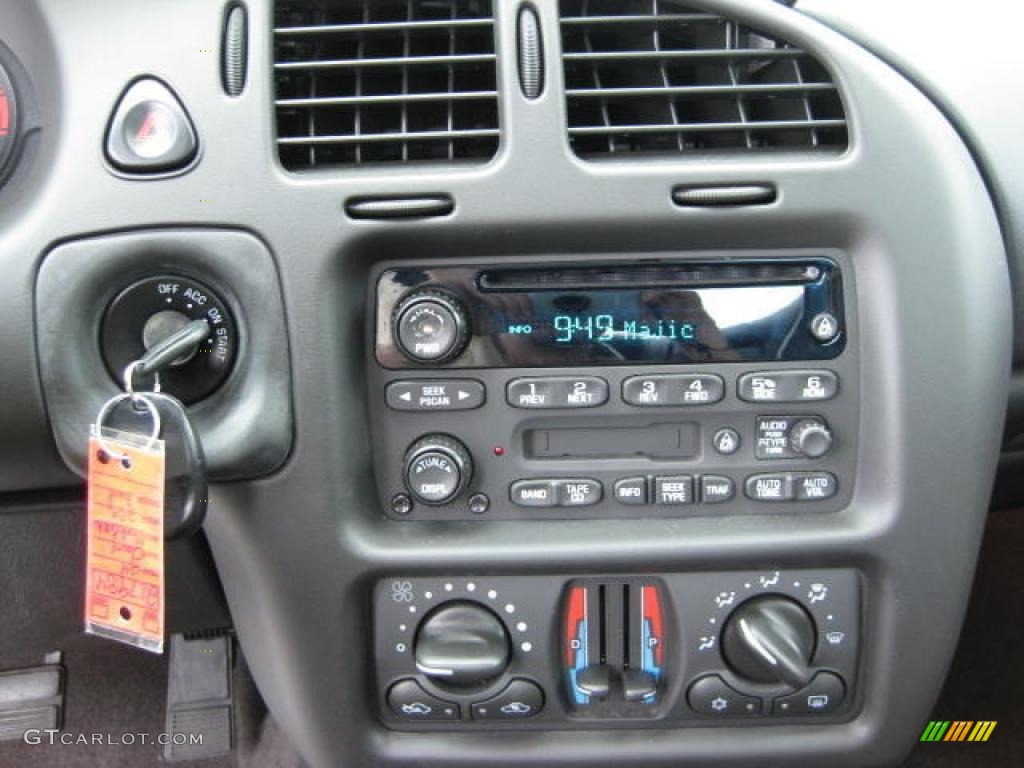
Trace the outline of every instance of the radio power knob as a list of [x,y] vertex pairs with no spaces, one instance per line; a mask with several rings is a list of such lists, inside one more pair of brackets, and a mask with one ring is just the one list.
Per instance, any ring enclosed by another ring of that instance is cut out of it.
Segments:
[[446,292],[427,289],[412,292],[401,301],[395,311],[393,326],[395,342],[405,356],[416,362],[440,364],[456,358],[463,350],[469,340],[470,326],[463,303]]
[[459,441],[446,435],[433,434],[424,436],[411,445],[406,454],[404,475],[406,486],[410,494],[421,503],[432,506],[443,505],[457,498],[467,487],[472,477],[473,463],[468,449]]
[[833,440],[831,432],[825,422],[819,419],[803,419],[794,424],[789,433],[791,446],[798,453],[809,458],[819,458],[825,455],[830,450]]

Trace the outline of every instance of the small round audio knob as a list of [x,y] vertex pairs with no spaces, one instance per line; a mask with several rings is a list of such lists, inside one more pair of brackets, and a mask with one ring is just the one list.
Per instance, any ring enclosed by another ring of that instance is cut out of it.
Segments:
[[405,482],[410,494],[420,502],[432,506],[443,505],[457,498],[469,484],[473,470],[472,456],[460,441],[445,435],[426,435],[411,445],[405,456]]
[[790,430],[789,435],[791,445],[794,451],[809,458],[819,458],[825,455],[830,450],[833,440],[832,435],[826,423],[819,419],[812,418],[798,421]]
[[730,615],[722,632],[722,651],[728,665],[740,676],[755,683],[785,684],[793,688],[802,688],[811,678],[810,662],[815,648],[816,628],[813,619],[799,603],[783,595],[771,594],[754,598],[743,603]]
[[461,302],[448,293],[428,289],[412,292],[401,301],[396,309],[393,324],[395,340],[402,352],[411,360],[428,363],[442,363],[455,358],[462,352],[468,341],[470,331],[468,318]]

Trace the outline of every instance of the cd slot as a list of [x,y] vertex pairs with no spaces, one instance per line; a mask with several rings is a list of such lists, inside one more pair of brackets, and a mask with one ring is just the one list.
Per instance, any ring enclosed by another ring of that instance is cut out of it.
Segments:
[[821,277],[822,271],[818,265],[804,262],[783,262],[656,264],[551,268],[501,268],[482,271],[478,274],[477,283],[481,292],[512,292],[581,289],[693,287],[780,284],[802,284],[815,281]]
[[525,457],[529,459],[551,460],[560,459],[607,459],[646,458],[652,460],[670,460],[691,459],[697,456],[700,444],[700,425],[694,422],[659,423],[631,426],[609,427],[545,427],[526,429],[523,434]]

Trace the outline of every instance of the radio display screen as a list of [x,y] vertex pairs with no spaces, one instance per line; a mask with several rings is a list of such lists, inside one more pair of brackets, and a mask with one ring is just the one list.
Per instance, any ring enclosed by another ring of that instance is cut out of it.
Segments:
[[842,299],[838,271],[831,261],[820,259],[811,261],[731,262],[726,265],[669,265],[639,268],[482,269],[469,267],[408,268],[384,272],[378,284],[377,359],[386,367],[405,367],[409,363],[393,345],[393,310],[411,290],[437,290],[455,299],[464,310],[470,338],[465,351],[448,367],[549,367],[590,365],[670,364],[834,359],[846,342],[841,334],[836,344],[822,344],[810,333],[811,320],[822,311],[842,319]]
[[478,329],[507,355],[520,356],[513,348],[520,347],[551,362],[613,362],[682,363],[722,358],[732,352],[737,360],[764,356],[781,347],[787,335],[803,315],[804,291],[802,286],[773,286],[769,287],[647,290],[637,289],[505,294],[499,310],[490,314],[486,328]]

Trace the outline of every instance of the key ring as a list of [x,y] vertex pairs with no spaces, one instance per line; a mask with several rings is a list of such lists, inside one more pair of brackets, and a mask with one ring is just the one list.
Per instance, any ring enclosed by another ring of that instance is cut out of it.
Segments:
[[[123,375],[123,387],[126,393],[130,395],[135,394],[133,383],[134,374],[138,368],[144,362],[140,359],[129,364],[125,369]],[[159,374],[160,373],[153,371],[154,385],[151,391],[158,394],[161,390]]]
[[[103,424],[113,408],[126,399],[130,399],[133,406],[144,405],[153,421],[153,430],[147,442],[140,450],[147,451],[152,448],[159,439],[161,424],[160,414],[153,402],[143,394],[127,392],[112,397],[106,401],[99,411],[96,420],[96,437],[101,450],[113,458],[123,461],[129,458],[127,455],[114,450],[108,445],[103,435]],[[134,364],[128,368],[133,369]]]

